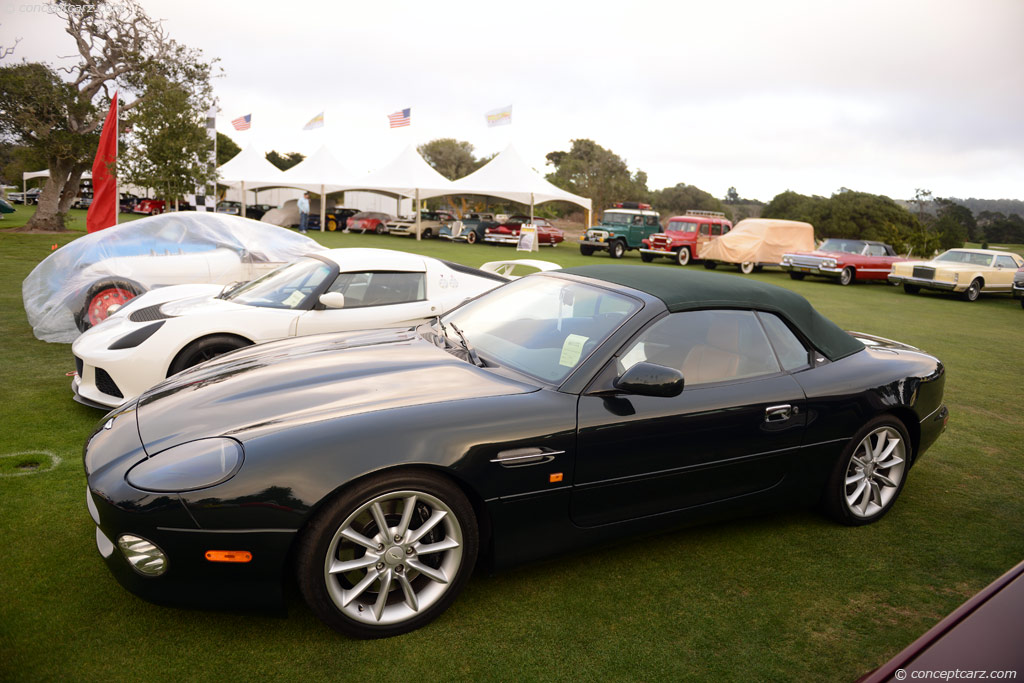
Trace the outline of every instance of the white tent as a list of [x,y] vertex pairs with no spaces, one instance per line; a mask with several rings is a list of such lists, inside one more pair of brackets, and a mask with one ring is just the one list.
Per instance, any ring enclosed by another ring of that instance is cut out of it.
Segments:
[[[23,172],[23,185],[22,189],[23,195],[27,192],[27,180],[44,177],[49,178],[49,169],[42,169],[44,170],[33,172]],[[82,173],[81,180],[91,180],[92,177],[91,172],[87,171]]]
[[510,144],[506,149],[484,166],[473,173],[454,181],[452,192],[458,194],[469,194],[498,197],[530,205],[532,218],[534,205],[550,201],[566,201],[582,207],[587,210],[587,226],[590,222],[591,200],[571,193],[555,186],[527,165],[515,149]]
[[277,187],[286,186],[320,194],[320,224],[322,232],[326,223],[326,203],[323,198],[327,193],[340,191],[349,188],[355,180],[353,174],[339,162],[326,146],[321,146],[314,154],[292,167],[281,173],[280,177],[272,181],[259,181],[246,184],[251,189],[258,189],[266,187]]
[[241,188],[241,216],[245,216],[246,210],[246,198],[245,193],[248,184],[250,189],[262,187],[280,187],[288,185],[282,180],[284,173],[268,161],[263,153],[250,144],[238,154],[217,169],[219,184]]
[[389,164],[356,181],[349,189],[369,190],[401,196],[411,197],[415,198],[416,226],[416,238],[420,240],[420,200],[452,193],[455,191],[454,184],[431,167],[411,144]]

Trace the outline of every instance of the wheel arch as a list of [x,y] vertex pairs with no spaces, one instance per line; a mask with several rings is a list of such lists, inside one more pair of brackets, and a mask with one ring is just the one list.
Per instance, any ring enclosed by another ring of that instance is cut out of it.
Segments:
[[475,488],[451,469],[434,463],[422,462],[418,463],[401,463],[369,471],[346,481],[327,493],[311,507],[294,537],[287,559],[288,566],[292,566],[295,559],[295,549],[299,540],[310,524],[327,504],[353,487],[371,478],[397,472],[424,472],[441,476],[456,485],[466,497],[474,511],[478,528],[480,553],[477,560],[490,555],[492,526],[486,504]]
[[227,336],[236,338],[243,342],[243,346],[247,346],[255,344],[256,342],[241,334],[229,331],[216,331],[206,333],[190,339],[179,346],[170,359],[165,370],[165,377],[169,377],[171,369],[188,349],[190,349],[193,345],[209,338],[221,336]]
[[919,419],[915,412],[909,407],[901,406],[892,409],[880,415],[882,417],[889,415],[896,418],[902,423],[910,438],[910,464],[913,465],[917,458],[921,441],[921,432]]

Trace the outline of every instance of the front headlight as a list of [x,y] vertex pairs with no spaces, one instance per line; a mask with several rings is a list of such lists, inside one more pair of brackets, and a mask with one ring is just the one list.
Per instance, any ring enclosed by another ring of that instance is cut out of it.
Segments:
[[792,264],[792,260],[790,256],[785,254],[782,258],[781,263],[783,265],[790,265]]
[[830,268],[835,268],[837,264],[836,259],[824,259],[822,262],[822,266]]
[[244,454],[241,444],[233,439],[218,437],[198,440],[179,445],[156,454],[134,466],[126,475],[127,483],[141,490],[156,492],[182,492],[205,488],[225,482],[235,475],[243,462]]

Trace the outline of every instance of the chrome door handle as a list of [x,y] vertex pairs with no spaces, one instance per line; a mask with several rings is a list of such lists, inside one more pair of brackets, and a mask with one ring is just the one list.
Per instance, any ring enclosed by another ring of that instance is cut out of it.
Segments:
[[507,450],[499,452],[496,458],[491,459],[490,462],[500,464],[504,467],[514,467],[546,463],[552,461],[556,455],[564,454],[565,450],[557,451],[536,447],[529,448],[520,448]]
[[770,406],[765,409],[765,422],[781,422],[789,419],[798,412],[798,408],[786,403],[781,405]]

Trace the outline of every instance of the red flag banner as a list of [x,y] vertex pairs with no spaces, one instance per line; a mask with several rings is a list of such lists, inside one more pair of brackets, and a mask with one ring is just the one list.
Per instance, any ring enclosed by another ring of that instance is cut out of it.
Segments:
[[117,94],[116,92],[103,126],[97,151],[92,170],[93,200],[87,212],[87,232],[92,233],[117,224],[119,201],[116,178],[110,172],[117,158]]

